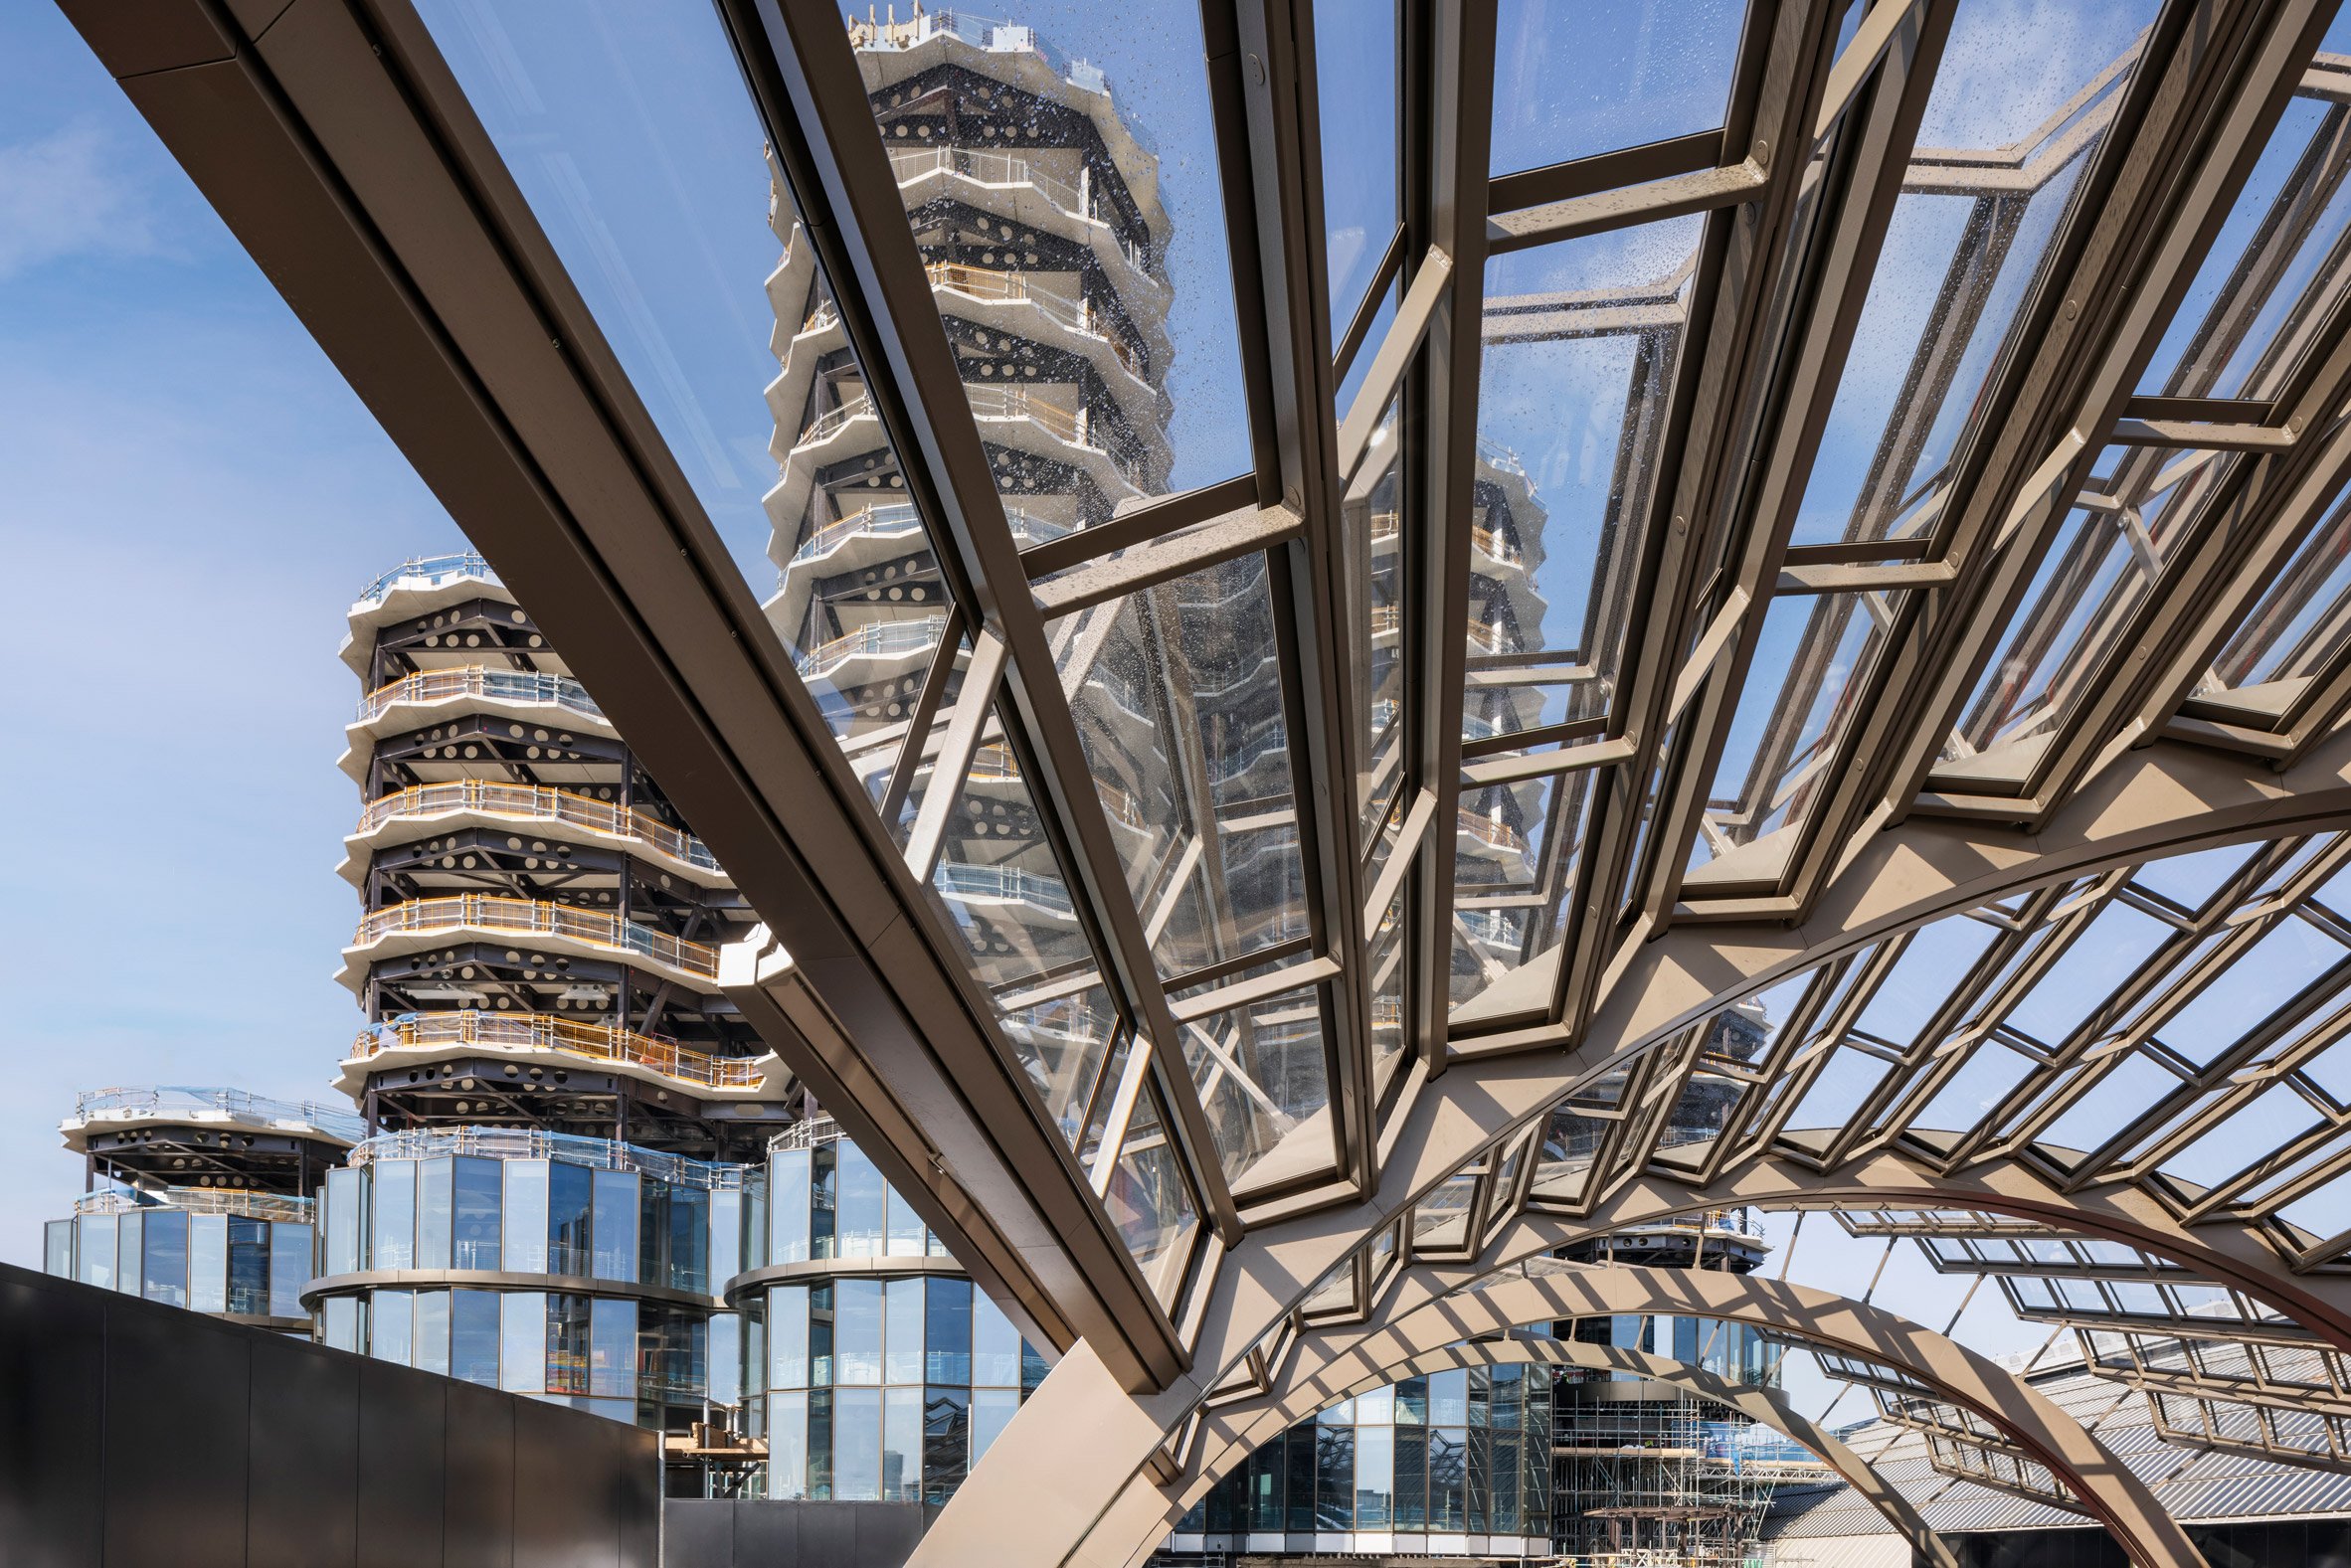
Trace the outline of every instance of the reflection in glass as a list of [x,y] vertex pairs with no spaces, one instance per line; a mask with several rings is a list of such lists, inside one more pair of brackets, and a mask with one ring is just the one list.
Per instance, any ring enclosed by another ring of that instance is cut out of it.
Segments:
[[1197,1019],[1181,1025],[1184,1053],[1226,1179],[1235,1188],[1275,1186],[1334,1167],[1337,1157],[1336,1132],[1331,1114],[1326,1039],[1319,990],[1311,987]]
[[1498,21],[1491,170],[1496,176],[1718,128],[1723,123],[1744,9],[1739,0],[1635,0],[1604,6],[1579,5],[1575,0],[1502,0]]

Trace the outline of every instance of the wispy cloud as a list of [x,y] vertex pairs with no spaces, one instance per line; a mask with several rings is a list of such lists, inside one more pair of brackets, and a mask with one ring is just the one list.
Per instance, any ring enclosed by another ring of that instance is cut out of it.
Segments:
[[147,255],[159,249],[135,180],[125,173],[123,150],[95,125],[71,125],[0,148],[0,282],[11,279],[52,262],[76,258]]

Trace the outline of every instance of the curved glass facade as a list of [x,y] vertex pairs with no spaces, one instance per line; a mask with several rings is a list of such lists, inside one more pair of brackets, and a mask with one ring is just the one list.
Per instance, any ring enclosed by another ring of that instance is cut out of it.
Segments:
[[647,1425],[669,1426],[701,1413],[705,1400],[732,1405],[740,1356],[739,1318],[716,1310],[715,1288],[736,1271],[744,1167],[693,1160],[600,1139],[502,1130],[459,1128],[384,1134],[355,1147],[350,1166],[330,1173],[322,1202],[320,1278],[315,1292],[323,1340],[332,1345]]
[[48,1222],[45,1231],[45,1269],[49,1274],[208,1313],[251,1318],[307,1319],[301,1297],[312,1277],[314,1237],[310,1199],[231,1191],[169,1189],[158,1195],[100,1192],[81,1199],[75,1218]]
[[1407,1379],[1335,1404],[1261,1448],[1185,1515],[1167,1545],[1176,1552],[1304,1551],[1514,1557],[1549,1554],[1551,1523],[1551,1388],[1548,1370],[1537,1366],[1462,1367]]
[[819,1117],[776,1138],[766,1166],[745,1178],[743,1272],[726,1294],[745,1313],[743,1395],[746,1434],[767,1444],[766,1495],[777,1498],[945,1502],[1043,1376],[1047,1366],[997,1307],[961,1274],[912,1209],[830,1121]]

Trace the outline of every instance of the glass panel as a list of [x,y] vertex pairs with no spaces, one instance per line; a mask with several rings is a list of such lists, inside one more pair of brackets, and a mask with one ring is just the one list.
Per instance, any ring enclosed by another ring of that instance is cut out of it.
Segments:
[[513,1293],[494,1297],[499,1311],[498,1386],[511,1393],[546,1393],[550,1332],[547,1297],[540,1293]]
[[313,1278],[314,1235],[311,1226],[286,1222],[271,1222],[270,1226],[269,1259],[269,1315],[284,1317],[306,1316],[306,1310],[300,1304],[299,1293]]
[[809,1261],[812,1257],[810,1235],[812,1149],[779,1151],[770,1156],[770,1260],[776,1264]]
[[1833,779],[1829,767],[1904,596],[1893,592],[1780,598],[1770,601],[1757,647],[1717,768],[1709,803],[1690,853],[1694,888],[1721,883],[1777,882],[1812,806]]
[[413,1266],[415,1253],[417,1185],[417,1163],[412,1160],[385,1160],[372,1162],[372,1206],[373,1268],[379,1270],[407,1269]]
[[742,1250],[744,1218],[744,1193],[714,1190],[709,1196],[708,1289],[715,1295],[738,1274],[745,1272]]
[[577,1277],[589,1276],[593,1266],[593,1173],[589,1168],[561,1160],[550,1160],[548,1164],[548,1257],[546,1273]]
[[[197,1215],[192,1217],[189,1242],[190,1307],[201,1312],[228,1311],[230,1263],[229,1216],[220,1215]],[[250,1239],[244,1251],[250,1256],[261,1250],[252,1244],[268,1234],[260,1225],[247,1220]]]
[[178,1211],[160,1211],[147,1216],[144,1252],[144,1299],[183,1307],[188,1305],[189,1266],[188,1241],[188,1214]]
[[457,1291],[451,1293],[451,1375],[491,1388],[500,1386],[501,1298],[489,1292]]
[[638,1278],[639,1178],[636,1172],[601,1170],[593,1172],[593,1277],[606,1280],[632,1282]]
[[2251,610],[2241,619],[2221,653],[2199,680],[2198,698],[2226,701],[2264,717],[2286,715],[2316,677],[2335,665],[2351,637],[2351,498],[2338,503],[2273,573]]
[[1401,887],[1370,936],[1368,980],[1370,985],[1372,1077],[1374,1095],[1382,1095],[1405,1059],[1407,1020],[1404,903],[1407,889]]
[[1125,1244],[1161,1303],[1172,1309],[1182,1280],[1199,1214],[1177,1156],[1167,1135],[1155,1089],[1138,1105],[1104,1198],[1109,1213]]
[[882,1380],[883,1285],[880,1281],[844,1279],[833,1283],[833,1333],[834,1381],[838,1384],[877,1384]]
[[1182,1024],[1184,1053],[1227,1180],[1236,1190],[1281,1184],[1335,1167],[1338,1151],[1330,1105],[1326,1039],[1319,990],[1311,987]]
[[2278,924],[2225,967],[2158,1030],[2157,1039],[2199,1066],[2206,1066],[2302,989],[2351,957],[2345,949],[2305,921],[2289,919]]
[[446,1270],[452,1267],[454,1159],[446,1157],[422,1161],[418,1166],[417,1267],[424,1269]]
[[924,1392],[923,1410],[922,1500],[935,1504],[945,1503],[962,1482],[967,1470],[972,1443],[969,1414],[971,1391],[963,1387],[931,1387]]
[[365,1176],[361,1169],[347,1168],[327,1172],[324,1196],[325,1223],[323,1270],[329,1276],[356,1273],[361,1269],[361,1223]]
[[838,1388],[832,1394],[831,1451],[832,1497],[837,1500],[878,1500],[881,1496],[882,1391],[877,1388]]
[[2073,203],[2074,194],[2120,101],[2155,0],[2121,0],[2109,5],[2037,8],[2030,18],[2032,70],[2019,71],[2017,11],[2004,0],[1965,0],[1957,12],[1917,137],[1917,148],[1888,232],[1791,538],[1797,544],[1925,536],[1936,528],[1952,462]]
[[[491,1159],[459,1156],[453,1161],[452,1237],[452,1268],[489,1270],[501,1267],[500,1223],[501,1171],[499,1163]],[[544,1214],[543,1201],[522,1222],[543,1235]]]
[[975,1381],[973,1363],[973,1285],[969,1280],[935,1277],[928,1281],[924,1334],[924,1378],[931,1383],[964,1385]]
[[924,1391],[918,1387],[892,1387],[883,1392],[883,1418],[880,1495],[884,1501],[920,1501],[921,1495],[924,1413]]
[[924,1348],[925,1309],[924,1297],[925,1281],[920,1278],[887,1281],[884,1287],[884,1353],[882,1381],[896,1385],[922,1383],[925,1379]]
[[971,1380],[975,1385],[1016,1387],[1020,1384],[1020,1341],[1018,1332],[1000,1308],[985,1294],[973,1291],[973,1356]]
[[2344,273],[2333,262],[2351,219],[2351,188],[2346,188],[2339,108],[2316,92],[2306,92],[2290,100],[2140,382],[2144,394],[2268,400],[2278,394],[2343,288]]
[[451,1373],[451,1310],[452,1293],[443,1291],[417,1293],[415,1302],[412,1364],[421,1370],[447,1375]]
[[1019,1409],[1019,1396],[1015,1390],[983,1388],[974,1390],[971,1408],[972,1464],[976,1466]]
[[1981,676],[1942,757],[1945,772],[2023,779],[2101,670],[2127,639],[2133,615],[2171,559],[2183,546],[2206,503],[2239,460],[2237,454],[2109,446],[2101,452],[2081,498],[2054,539],[1995,658]]
[[1392,402],[1373,433],[1365,455],[1341,500],[1342,579],[1352,602],[1349,610],[1360,668],[1350,671],[1350,686],[1362,739],[1356,796],[1360,830],[1369,841],[1405,783],[1404,748],[1409,687],[1404,679],[1407,606],[1400,450],[1398,436],[1400,399]]
[[774,1395],[769,1420],[769,1496],[774,1499],[791,1500],[809,1496],[809,1396],[803,1392]]
[[1713,129],[1723,123],[1742,23],[1741,0],[1637,0],[1600,7],[1566,0],[1502,0],[1498,21],[1491,170],[1498,175]]
[[1318,1530],[1340,1531],[1354,1528],[1354,1494],[1356,1464],[1356,1432],[1352,1426],[1320,1426],[1315,1434],[1316,1472],[1316,1509],[1314,1523]]
[[588,1346],[587,1391],[592,1396],[634,1400],[636,1396],[636,1358],[638,1303],[615,1299],[596,1299],[592,1306]]
[[2086,929],[2075,935],[2066,951],[2009,1012],[2005,1023],[2042,1045],[2054,1048],[2063,1042],[2175,932],[2161,921],[2117,903],[2097,912]]
[[1875,1055],[1848,1047],[1838,1047],[1820,1075],[1812,1081],[1785,1125],[1787,1130],[1841,1130],[1848,1126],[1891,1071],[1891,1064]]
[[363,1350],[361,1304],[355,1297],[330,1298],[321,1305],[320,1321],[320,1341],[331,1348],[355,1352]]
[[509,1160],[502,1163],[504,1232],[501,1267],[508,1273],[547,1274],[548,1270],[549,1202],[549,1162],[544,1160]]
[[809,1342],[810,1318],[810,1288],[803,1286],[779,1286],[769,1293],[769,1385],[777,1389],[800,1388],[810,1385]]
[[1295,781],[1282,693],[1270,576],[1264,556],[1249,556],[1083,610],[1050,624],[1056,660],[1119,854],[1162,973],[1172,976],[1307,934],[1295,820]]
[[833,1144],[836,1162],[835,1256],[843,1258],[879,1257],[885,1255],[884,1232],[886,1183],[869,1158],[851,1142],[844,1139]]
[[925,1254],[927,1233],[922,1219],[902,1195],[892,1188],[887,1191],[887,1255],[893,1257],[919,1257]]
[[1316,19],[1315,43],[1331,327],[1334,344],[1356,311],[1400,221],[1398,190],[1398,21],[1396,0],[1355,0],[1351,4],[1326,8]]
[[369,1317],[369,1352],[377,1358],[403,1365],[411,1364],[414,1357],[414,1296],[409,1291],[377,1291],[371,1298]]

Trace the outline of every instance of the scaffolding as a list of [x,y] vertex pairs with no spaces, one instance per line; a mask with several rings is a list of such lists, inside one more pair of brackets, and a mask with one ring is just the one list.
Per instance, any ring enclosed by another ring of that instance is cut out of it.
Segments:
[[[1809,1455],[1788,1455],[1752,1441],[1748,1423],[1720,1420],[1721,1408],[1654,1385],[1606,1384],[1562,1385],[1554,1402],[1554,1458],[1558,1509],[1554,1533],[1563,1568],[1740,1568],[1758,1560],[1761,1522],[1774,1486],[1797,1479],[1816,1480],[1820,1467]],[[1578,1399],[1579,1391],[1608,1396]]]

